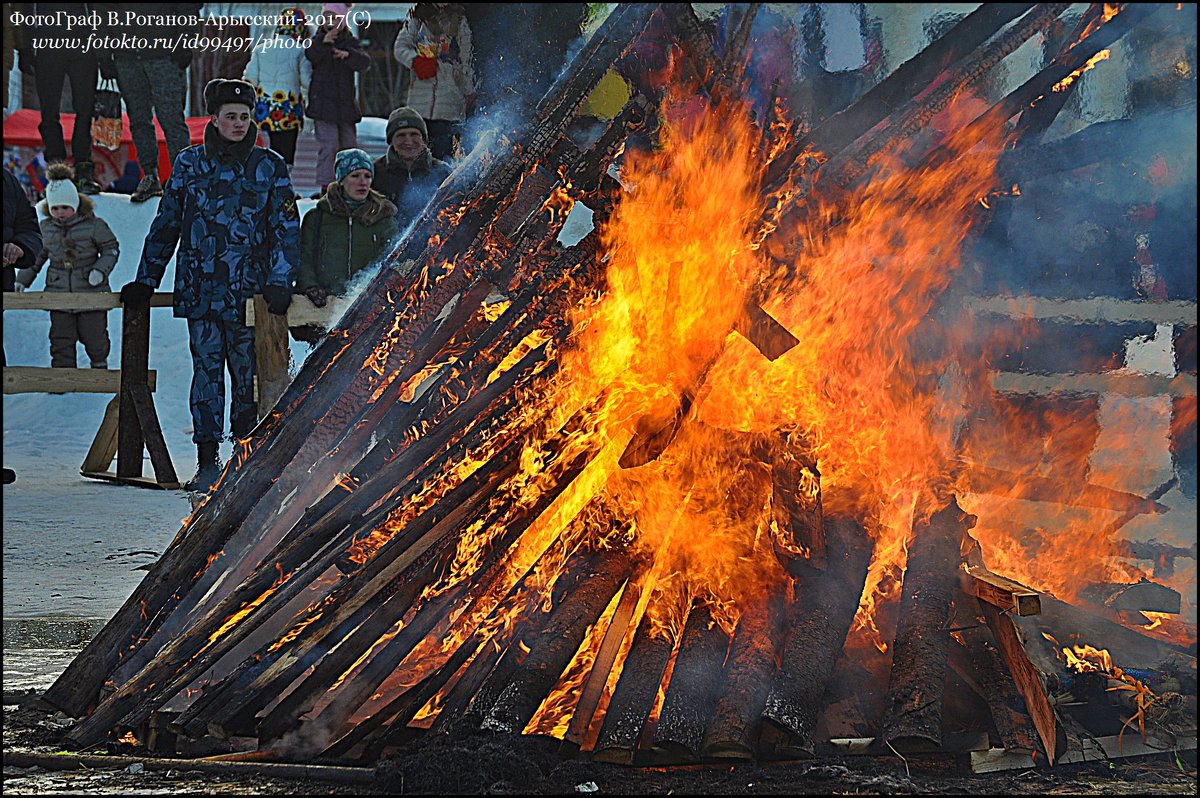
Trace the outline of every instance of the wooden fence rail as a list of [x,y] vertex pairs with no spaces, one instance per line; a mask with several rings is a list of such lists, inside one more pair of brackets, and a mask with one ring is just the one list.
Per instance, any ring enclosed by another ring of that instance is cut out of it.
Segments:
[[[122,309],[121,369],[70,369],[24,366],[5,366],[3,377],[3,393],[114,393],[79,472],[86,477],[142,487],[174,490],[180,487],[161,429],[151,394],[156,390],[157,372],[148,368],[150,307],[172,307],[172,293],[156,292],[147,307],[131,310],[122,305],[118,293],[3,292],[3,310],[80,311]],[[306,297],[297,294],[286,319],[269,314],[261,295],[247,301],[247,325],[256,326],[257,406],[260,419],[274,406],[289,380],[288,326],[316,325],[328,328],[348,306],[348,300],[333,299],[326,308],[316,308]],[[148,450],[155,475],[153,479],[142,476],[143,449]],[[115,457],[117,461],[115,471],[109,470]]]

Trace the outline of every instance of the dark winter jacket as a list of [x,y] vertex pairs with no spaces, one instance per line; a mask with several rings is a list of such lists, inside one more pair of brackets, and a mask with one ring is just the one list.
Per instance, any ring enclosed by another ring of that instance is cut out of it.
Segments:
[[[96,51],[84,52],[76,40],[80,36],[86,37],[92,30],[89,26],[72,28],[69,32],[66,25],[39,24],[20,26],[21,40],[19,53],[23,69],[36,58],[51,58],[62,61],[96,60]],[[94,10],[91,3],[21,3],[14,5],[16,11],[39,20],[53,20],[58,13],[77,17],[89,15]],[[6,18],[3,23],[6,27],[12,23]]]
[[[19,272],[17,278],[27,289],[32,284],[44,265],[48,262],[49,266],[46,273],[45,290],[49,292],[111,292],[108,278],[119,259],[119,243],[107,223],[96,215],[93,203],[87,195],[80,195],[78,209],[72,217],[61,221],[49,216],[49,209],[44,201],[40,209],[48,215],[39,222],[44,246],[32,267]],[[105,277],[99,284],[93,285],[88,281],[92,271],[98,271]]]
[[[97,3],[89,5],[100,13],[103,23],[98,33],[110,37],[115,41],[121,41],[123,35],[127,37],[136,36],[146,38],[147,47],[136,47],[122,46],[100,53],[101,63],[106,59],[115,59],[123,61],[141,61],[171,59],[184,68],[190,65],[195,49],[183,46],[198,35],[200,26],[198,22],[203,3],[171,3],[167,14],[174,24],[156,25],[150,30],[143,26],[124,24],[126,11],[131,9],[130,4],[112,3]],[[110,12],[116,14],[117,25],[110,25]],[[172,43],[177,41],[181,43],[172,50]],[[146,12],[140,8],[138,14]],[[196,24],[188,24],[194,19]]]
[[135,281],[157,288],[173,254],[176,258],[174,285],[174,315],[194,319],[206,318],[244,322],[245,300],[261,291],[263,284],[291,288],[299,260],[299,219],[285,161],[277,153],[254,145],[253,129],[242,142],[231,143],[220,137],[211,121],[205,131],[205,144],[185,148],[177,157],[157,213],[146,238]]
[[363,204],[352,210],[346,203],[340,183],[334,182],[312,210],[305,215],[301,228],[301,263],[296,282],[296,290],[303,291],[318,285],[334,295],[342,295],[355,274],[375,262],[398,231],[395,205],[378,192],[371,190]]
[[3,291],[13,291],[16,269],[31,268],[42,249],[42,238],[37,216],[20,183],[7,169],[3,169],[3,215],[3,243],[14,243],[22,249],[23,253],[16,263],[3,267]]
[[[359,41],[345,29],[341,30],[334,44],[324,42],[325,30],[319,29],[313,36],[305,54],[312,65],[312,76],[309,88],[306,114],[315,120],[344,124],[354,124],[362,119],[355,86],[355,73],[366,71],[370,65],[370,58]],[[336,59],[333,52],[334,48],[349,51],[349,56],[344,59]]]
[[387,153],[374,161],[374,175],[373,188],[392,201],[397,207],[400,228],[408,225],[420,212],[452,170],[449,164],[433,157],[428,147],[410,169],[389,146]]

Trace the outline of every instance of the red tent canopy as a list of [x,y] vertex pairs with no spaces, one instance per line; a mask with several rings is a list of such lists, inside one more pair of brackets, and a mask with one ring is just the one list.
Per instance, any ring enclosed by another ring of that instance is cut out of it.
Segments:
[[[27,147],[40,149],[44,146],[38,129],[41,119],[40,111],[22,108],[3,120],[3,142],[6,147]],[[158,174],[164,181],[169,174],[171,169],[164,133],[155,119],[154,124],[159,152]],[[202,143],[204,129],[210,116],[186,118],[192,144]],[[75,114],[62,113],[60,117],[65,142],[69,151],[75,120]],[[127,115],[122,115],[122,144],[131,157],[135,157]],[[101,153],[106,151],[97,149]]]

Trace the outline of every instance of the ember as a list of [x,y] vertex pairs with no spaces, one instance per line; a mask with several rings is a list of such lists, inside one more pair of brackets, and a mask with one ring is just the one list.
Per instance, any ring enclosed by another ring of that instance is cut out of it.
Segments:
[[[1195,695],[1195,655],[1158,633],[1181,598],[1116,532],[1135,517],[1164,511],[1160,498],[1110,487],[1136,483],[1137,456],[1088,463],[1101,430],[1095,406],[1029,407],[994,389],[991,352],[955,294],[969,244],[994,206],[1024,195],[999,164],[1027,131],[1031,101],[1071,89],[1120,36],[1159,9],[1093,7],[1048,66],[982,114],[972,93],[981,76],[1055,21],[1067,5],[985,5],[846,109],[811,126],[792,120],[776,97],[756,121],[736,56],[718,59],[690,5],[619,4],[542,101],[531,129],[480,146],[459,167],[304,368],[144,584],[45,698],[75,716],[102,700],[67,737],[78,748],[144,725],[170,702],[177,734],[253,739],[278,758],[370,761],[414,737],[463,727],[560,738],[565,752],[630,764],[810,756],[830,750],[830,739],[871,738],[874,752],[1003,748],[1055,762],[1079,752],[1080,728],[1056,688],[1094,672],[1118,681],[1117,736],[1135,723],[1144,741],[1171,732],[1145,667],[1182,698]],[[677,42],[657,109],[643,90],[583,148],[569,136],[579,105],[659,13]],[[598,228],[570,246],[557,237],[579,203],[594,210]],[[729,33],[746,43],[756,3]],[[138,652],[118,663],[109,655],[133,640]],[[1139,429],[1135,419],[1108,419],[1105,429]]]

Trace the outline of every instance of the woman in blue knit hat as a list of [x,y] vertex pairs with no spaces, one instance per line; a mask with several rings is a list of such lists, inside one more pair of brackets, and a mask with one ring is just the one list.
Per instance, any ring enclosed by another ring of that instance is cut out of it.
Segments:
[[[335,180],[329,184],[316,206],[305,215],[301,228],[301,254],[296,286],[297,292],[303,293],[318,307],[323,307],[330,295],[344,295],[355,274],[375,263],[398,233],[397,207],[372,187],[374,168],[372,160],[362,149],[346,149],[336,153],[334,170]],[[315,343],[322,331],[306,328],[292,328],[293,338]]]

